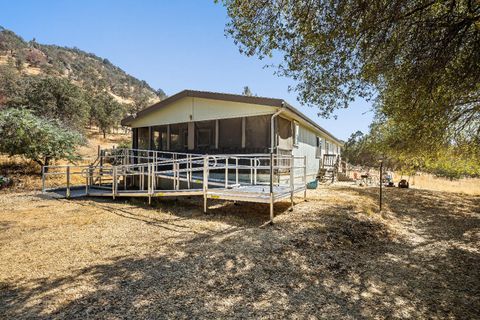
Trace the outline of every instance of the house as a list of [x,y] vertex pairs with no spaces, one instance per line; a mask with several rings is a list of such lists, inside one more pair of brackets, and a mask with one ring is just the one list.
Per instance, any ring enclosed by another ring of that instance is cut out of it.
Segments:
[[282,99],[188,90],[184,90],[133,115],[122,120],[122,125],[131,127],[133,149],[142,149],[203,154],[242,154],[271,153],[306,157],[307,175],[310,179],[315,179],[327,160],[331,163],[338,160],[343,142]]

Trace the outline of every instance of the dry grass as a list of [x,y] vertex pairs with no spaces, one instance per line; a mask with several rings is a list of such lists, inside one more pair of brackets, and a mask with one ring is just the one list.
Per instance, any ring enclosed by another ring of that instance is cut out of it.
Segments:
[[470,178],[456,179],[452,180],[444,178],[436,177],[430,174],[419,174],[412,177],[410,181],[412,186],[416,188],[423,189],[438,191],[453,192],[458,192],[467,194],[472,195],[480,195],[480,178]]
[[375,189],[336,186],[308,192],[309,202],[299,202],[293,212],[287,212],[288,203],[276,204],[277,215],[275,226],[260,227],[268,220],[268,208],[262,205],[215,202],[209,215],[201,214],[201,199],[163,201],[150,208],[140,202],[101,200],[55,200],[34,193],[0,194],[0,318],[231,318],[402,318],[459,319],[476,318],[480,312],[480,201],[478,197],[420,190],[386,189],[386,211],[384,219],[376,213]]
[[[0,193],[11,192],[18,192],[30,190],[41,190],[41,175],[40,173],[41,167],[33,161],[27,160],[21,157],[10,157],[0,154],[0,175],[6,176],[12,178],[14,183],[12,188],[5,189],[0,191]],[[111,148],[129,139],[130,135],[122,133],[108,134],[106,140],[96,129],[87,130],[88,144],[79,148],[78,152],[84,159],[77,164],[89,164],[96,158],[99,145],[102,149]],[[66,185],[66,175],[57,176],[48,176],[48,187],[57,187]],[[74,175],[72,178],[72,184],[83,184],[85,179],[80,175]],[[59,165],[68,164],[66,161],[57,161],[55,164]]]

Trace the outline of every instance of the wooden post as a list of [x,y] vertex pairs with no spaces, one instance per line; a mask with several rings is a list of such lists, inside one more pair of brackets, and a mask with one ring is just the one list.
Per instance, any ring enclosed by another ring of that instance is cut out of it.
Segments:
[[70,166],[67,166],[66,170],[67,176],[67,180],[66,197],[67,199],[70,198],[70,170]]

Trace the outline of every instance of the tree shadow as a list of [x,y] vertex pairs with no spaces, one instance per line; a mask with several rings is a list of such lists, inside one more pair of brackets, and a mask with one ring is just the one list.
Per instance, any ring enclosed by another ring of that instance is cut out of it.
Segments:
[[[470,249],[478,239],[464,235],[479,229],[478,199],[467,197],[463,206],[456,206],[451,196],[415,190],[399,193],[391,191],[386,193],[386,204],[390,214],[401,220],[412,222],[412,231],[425,241],[415,242],[395,236],[388,227],[388,220],[375,219],[353,212],[346,204],[332,204],[326,207],[315,207],[310,215],[293,215],[268,228],[254,228],[268,216],[260,213],[254,223],[247,222],[250,212],[261,211],[255,206],[212,203],[211,214],[204,216],[184,212],[201,210],[196,201],[174,202],[175,206],[183,206],[171,223],[175,224],[183,219],[198,219],[231,223],[231,227],[221,231],[210,230],[205,235],[192,232],[182,226],[167,226],[189,234],[183,241],[168,245],[164,253],[151,252],[148,256],[126,256],[71,272],[70,276],[38,279],[18,284],[1,283],[0,316],[6,318],[253,318],[408,318],[433,318],[474,319],[480,314],[480,258],[477,251]],[[164,221],[146,215],[112,207],[118,216],[164,227]],[[373,189],[348,188],[343,191],[375,198]],[[228,220],[223,216],[246,208],[236,219]],[[159,208],[171,208],[173,203],[162,202]],[[100,205],[109,207],[112,201],[100,200]],[[149,210],[159,210],[154,206],[144,207]],[[279,208],[288,208],[288,202]]]

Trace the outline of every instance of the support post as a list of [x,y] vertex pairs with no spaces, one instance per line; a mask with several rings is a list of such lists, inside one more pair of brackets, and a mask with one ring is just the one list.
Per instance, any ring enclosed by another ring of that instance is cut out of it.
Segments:
[[379,211],[381,214],[382,210],[382,188],[383,182],[382,184],[383,172],[383,161],[380,161],[380,181],[379,204]]
[[304,201],[308,200],[307,199],[307,158],[308,157],[304,156],[304,162],[303,166],[304,172],[303,183],[304,181]]
[[239,183],[239,167],[238,169],[239,162],[237,157],[235,162],[236,170],[236,175],[235,182],[237,186]]
[[112,176],[113,174],[112,181],[112,197],[114,200],[116,195],[117,189],[116,191],[117,183],[117,168],[115,165],[112,169]]
[[225,159],[225,188],[228,188],[228,173],[229,167],[228,169],[229,164],[228,163],[229,159],[227,156]]
[[70,166],[67,166],[66,172],[67,174],[67,180],[66,197],[67,199],[70,198],[71,193],[70,192]]
[[206,215],[207,211],[207,201],[208,183],[208,156],[204,156],[203,173],[203,187],[204,205],[204,212]]
[[294,164],[294,159],[295,159],[293,155],[291,155],[290,162],[290,196],[291,206],[290,211],[293,211],[294,203],[294,199],[293,201],[294,195],[294,191],[295,187],[294,182],[295,177],[294,170],[295,169]]
[[151,205],[152,187],[152,179],[153,181],[152,173],[153,163],[149,163],[147,164],[148,168],[148,204]]
[[254,185],[257,185],[257,159],[256,156],[253,160],[254,164],[254,170],[253,168],[254,174]]
[[42,193],[45,193],[46,189],[46,183],[45,178],[46,180],[45,173],[45,166],[42,166]]
[[270,224],[273,224],[274,214],[274,203],[273,184],[273,152],[271,152],[270,155]]
[[91,166],[90,164],[86,170],[85,192],[87,196],[89,194],[89,190],[90,176],[90,170]]

